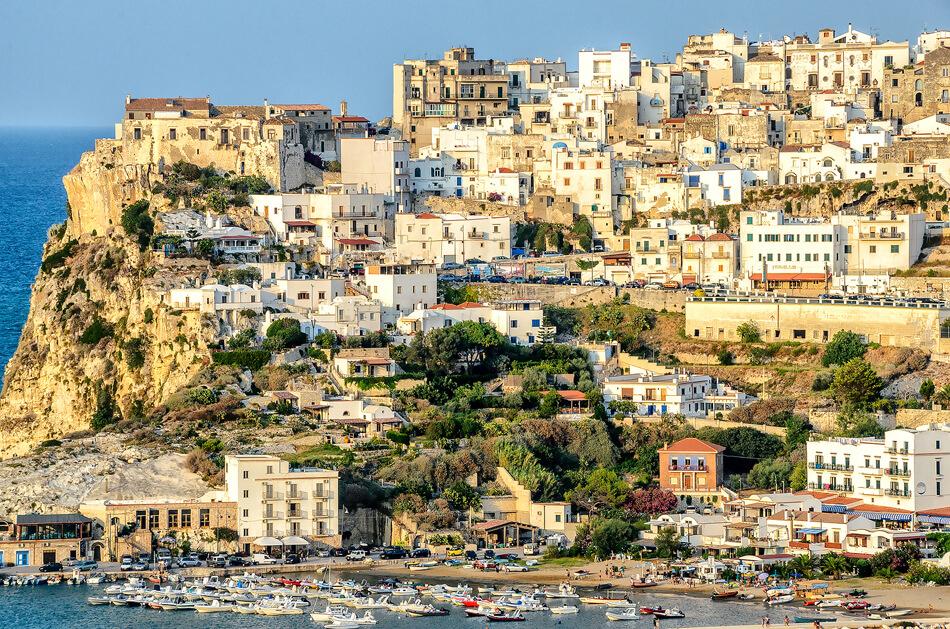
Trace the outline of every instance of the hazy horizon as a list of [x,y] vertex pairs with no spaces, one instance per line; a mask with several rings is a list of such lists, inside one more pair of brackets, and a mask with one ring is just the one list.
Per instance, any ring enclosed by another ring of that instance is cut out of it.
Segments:
[[318,2],[297,8],[266,11],[260,3],[240,0],[217,4],[170,0],[159,5],[144,6],[110,0],[85,4],[53,0],[40,3],[4,3],[0,8],[4,32],[0,80],[12,97],[0,101],[0,127],[107,127],[120,119],[125,96],[211,96],[215,103],[319,102],[337,111],[340,100],[347,99],[350,111],[376,120],[391,113],[392,64],[405,58],[440,57],[443,50],[454,45],[474,46],[478,58],[511,59],[539,56],[564,59],[575,70],[579,48],[611,49],[628,40],[640,58],[672,59],[690,34],[710,33],[725,28],[756,41],[807,32],[814,40],[818,28],[829,26],[841,31],[849,26],[890,40],[914,42],[921,31],[950,27],[950,5],[944,0],[924,0],[898,12],[889,1],[872,0],[854,8],[810,0],[779,6],[747,0],[714,3],[686,1],[671,10],[667,4],[642,5],[619,0],[608,0],[580,7],[562,0],[519,4],[487,0],[473,11],[470,4],[448,1],[430,9],[373,0],[358,6]]

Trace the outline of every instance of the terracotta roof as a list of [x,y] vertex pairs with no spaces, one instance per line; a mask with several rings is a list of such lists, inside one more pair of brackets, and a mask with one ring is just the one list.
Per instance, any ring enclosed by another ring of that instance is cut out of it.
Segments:
[[292,220],[290,221],[285,221],[285,225],[294,227],[313,226],[317,224],[311,221],[301,220]]
[[514,172],[511,168],[505,167],[498,167],[496,170],[497,173],[512,173]]
[[780,559],[789,559],[795,556],[794,555],[785,553],[778,553],[774,554],[769,554],[759,555],[758,558],[763,560]]
[[370,121],[364,117],[358,116],[334,116],[333,119],[336,122],[351,122],[360,123],[364,122],[367,123]]
[[722,232],[718,232],[711,235],[707,240],[708,242],[717,241],[727,241],[731,242],[733,240],[730,236]]
[[272,395],[277,398],[286,400],[297,399],[298,396],[288,391],[273,391]]
[[586,400],[587,396],[583,392],[575,390],[565,390],[561,391],[557,391],[558,394],[562,399],[570,401],[577,401]]
[[698,452],[712,452],[719,453],[723,452],[726,448],[722,446],[691,437],[688,437],[673,443],[666,447],[661,449],[662,451],[673,452],[685,452],[689,453]]
[[189,109],[201,109],[210,107],[210,102],[207,97],[201,98],[192,98],[177,97],[173,98],[133,98],[125,106],[126,111],[177,111]]
[[852,511],[876,513],[907,514],[911,514],[911,511],[882,505],[874,505],[866,503],[862,503],[851,507]]
[[941,517],[950,517],[950,507],[944,507],[940,508],[918,512],[919,515],[925,515]]
[[376,245],[380,243],[367,238],[340,238],[336,241],[343,245],[349,245],[353,246],[358,245]]
[[[767,279],[770,281],[825,281],[828,277],[823,273],[776,273],[767,273]],[[755,281],[762,281],[762,273],[753,273],[750,278]]]
[[770,54],[761,54],[752,58],[747,62],[779,62],[784,61],[777,56]]
[[417,219],[435,219],[439,218],[438,216],[430,212],[425,212],[417,215],[416,216]]
[[705,239],[699,234],[693,234],[689,236],[684,240],[691,242],[704,241]]
[[458,310],[472,308],[478,308],[483,307],[483,304],[476,302],[464,302],[460,304],[443,303],[434,305],[429,308],[431,310]]

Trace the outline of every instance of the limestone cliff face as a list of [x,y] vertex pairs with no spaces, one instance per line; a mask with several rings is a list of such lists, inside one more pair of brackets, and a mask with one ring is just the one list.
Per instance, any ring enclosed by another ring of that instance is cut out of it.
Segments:
[[196,312],[177,312],[162,304],[163,292],[189,278],[199,278],[208,272],[207,263],[196,260],[160,260],[141,250],[121,232],[122,207],[142,197],[150,186],[151,169],[147,166],[125,166],[115,162],[110,141],[100,141],[95,152],[84,154],[79,164],[64,178],[70,209],[65,227],[52,229],[44,253],[44,267],[39,271],[31,295],[30,312],[15,353],[7,367],[0,403],[0,458],[24,453],[41,441],[88,428],[97,409],[114,405],[116,419],[145,414],[190,380],[209,359],[208,344],[213,338],[212,326]]

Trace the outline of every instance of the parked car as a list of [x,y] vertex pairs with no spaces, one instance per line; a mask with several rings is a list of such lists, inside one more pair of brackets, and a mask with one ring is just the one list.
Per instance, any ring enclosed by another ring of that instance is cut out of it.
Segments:
[[487,277],[485,281],[489,283],[507,283],[508,280],[503,276],[497,275],[492,275]]
[[508,282],[514,284],[523,284],[527,282],[527,280],[523,277],[519,276],[515,276],[508,279]]
[[463,268],[463,265],[455,262],[447,262],[442,264],[442,270],[455,270]]
[[361,561],[365,560],[367,556],[367,552],[364,550],[353,550],[347,555],[346,560],[351,562],[356,561]]
[[680,283],[674,280],[670,280],[662,284],[663,290],[676,290],[680,289]]
[[321,549],[316,552],[317,557],[326,558],[331,556],[332,549]]
[[644,285],[645,290],[662,290],[664,287],[663,283],[655,281],[652,281]]
[[90,571],[98,569],[98,564],[96,561],[86,560],[81,561],[77,561],[72,567],[82,572]]
[[592,247],[592,252],[602,252],[604,251],[604,247],[600,245],[596,245]]
[[543,252],[542,257],[559,257],[562,255],[560,252],[554,251]]
[[188,568],[192,567],[198,567],[201,565],[201,561],[197,557],[197,555],[189,555],[179,559],[179,566]]
[[59,572],[63,570],[63,565],[59,562],[49,562],[40,567],[39,571],[44,573],[49,572]]
[[134,562],[133,556],[129,555],[123,555],[120,560],[120,571],[126,571],[131,570]]
[[495,551],[491,549],[487,549],[489,550],[485,550],[483,556],[487,559],[491,559],[495,557]]
[[223,568],[227,567],[228,563],[228,559],[226,555],[222,554],[218,554],[213,556],[208,559],[208,566],[214,568]]
[[299,554],[290,553],[285,556],[283,562],[285,564],[297,564],[301,563],[301,558]]
[[511,561],[521,559],[516,553],[503,553],[495,555],[495,560],[506,560]]
[[431,551],[427,548],[418,548],[413,550],[409,554],[410,558],[427,558],[431,557]]
[[539,544],[530,543],[529,544],[525,544],[523,548],[523,552],[525,556],[534,556],[540,554]]
[[227,566],[236,567],[241,567],[250,566],[254,565],[254,562],[248,558],[236,555],[232,555],[227,558]]
[[268,555],[264,553],[255,553],[251,556],[251,560],[256,564],[263,565],[273,565],[278,563],[277,559]]
[[478,570],[482,570],[486,571],[491,570],[496,570],[498,566],[494,561],[486,560],[478,560],[473,563],[473,567]]
[[336,548],[331,550],[330,555],[332,557],[346,557],[350,551],[344,548]]
[[503,566],[503,570],[506,572],[525,572],[529,571],[527,566],[512,564]]
[[477,553],[473,550],[467,550],[464,555],[466,560],[473,561],[477,560]]
[[149,569],[149,563],[141,561],[136,561],[131,564],[130,570],[135,571],[144,571]]
[[380,559],[403,559],[407,558],[408,554],[404,548],[398,547],[391,547],[384,549],[380,556]]
[[447,556],[463,556],[465,550],[463,546],[453,546],[447,549]]
[[700,287],[697,283],[693,282],[688,282],[690,283],[683,284],[682,289],[692,291],[694,291],[700,288]]

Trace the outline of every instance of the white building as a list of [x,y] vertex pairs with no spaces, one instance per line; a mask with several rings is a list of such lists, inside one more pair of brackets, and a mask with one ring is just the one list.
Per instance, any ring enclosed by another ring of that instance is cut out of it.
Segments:
[[437,278],[434,264],[386,264],[384,265],[370,265],[366,268],[365,281],[370,298],[379,300],[383,308],[383,324],[393,326],[401,315],[410,313],[419,308],[429,308],[437,303]]
[[385,196],[386,218],[391,219],[394,213],[408,210],[409,192],[409,142],[384,136],[374,136],[363,138],[344,138],[340,139],[341,153],[341,181],[345,184],[353,185],[358,189]]
[[635,416],[659,416],[669,414],[680,414],[687,417],[703,417],[720,412],[724,413],[753,401],[752,397],[718,384],[710,376],[685,373],[666,374],[638,374],[610,376],[603,381],[603,396],[605,402],[630,402],[636,405]]
[[288,462],[272,455],[230,455],[225,458],[225,478],[227,499],[237,503],[238,546],[248,553],[253,548],[275,547],[287,549],[298,541],[285,539],[298,536],[307,542],[334,546],[339,544],[340,536],[338,511],[339,507],[339,476],[337,471],[312,468],[291,470]]
[[613,208],[615,203],[612,152],[608,146],[602,150],[592,148],[582,148],[575,143],[575,148],[571,149],[566,142],[558,141],[552,144],[551,180],[555,195],[569,198],[575,209],[575,213],[587,217],[592,223],[595,239],[608,239],[614,234]]
[[490,324],[511,343],[519,345],[532,345],[540,341],[541,333],[544,326],[542,305],[540,301],[532,300],[503,300],[485,304],[470,302],[459,304],[437,304],[426,309],[420,309],[400,318],[396,325],[402,333],[409,335],[428,332],[432,330],[450,326],[465,321],[471,321]]
[[591,49],[580,51],[578,57],[578,82],[581,87],[590,86],[597,86],[612,89],[630,87],[638,65],[636,58],[629,43],[620,43],[619,50],[605,51]]
[[850,167],[852,161],[850,144],[842,142],[831,142],[820,145],[803,145],[789,144],[782,147],[779,154],[779,181],[788,184],[830,181],[857,178]]
[[542,58],[535,58],[531,60],[521,60],[507,63],[506,73],[509,79],[508,93],[509,97],[509,105],[511,109],[518,109],[522,103],[540,103],[547,102],[550,91],[557,88],[570,86],[572,77],[576,80],[576,74],[572,75],[567,70],[566,63],[559,59],[552,61]]
[[440,266],[446,263],[462,263],[470,258],[488,261],[495,257],[509,257],[511,249],[511,218],[504,216],[445,214],[427,213],[417,214],[397,213],[395,232],[396,260],[401,263],[422,262],[435,264]]
[[947,506],[950,502],[947,494],[948,484],[942,473],[950,461],[946,447],[950,442],[950,426],[943,424],[932,424],[913,429],[895,429],[887,431],[883,439],[863,438],[843,438],[821,441],[810,441],[807,445],[808,477],[809,489],[839,492],[871,504],[913,511],[925,511]]
[[686,185],[689,191],[697,190],[701,199],[713,206],[735,204],[742,202],[743,178],[743,170],[734,164],[728,163],[722,163],[703,167],[694,165],[687,168],[685,173]]

